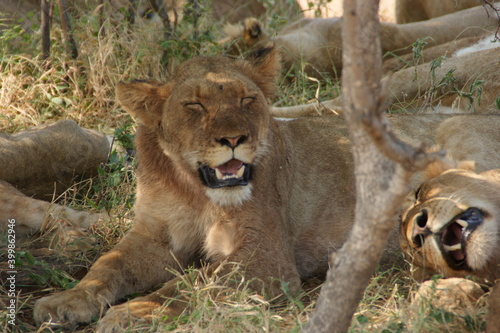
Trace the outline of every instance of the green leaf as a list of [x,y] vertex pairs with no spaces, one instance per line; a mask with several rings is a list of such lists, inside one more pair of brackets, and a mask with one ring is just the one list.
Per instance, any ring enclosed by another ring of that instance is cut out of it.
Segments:
[[37,262],[36,258],[32,256],[29,252],[25,252],[24,255],[25,259],[27,263],[27,264],[31,265],[35,265]]

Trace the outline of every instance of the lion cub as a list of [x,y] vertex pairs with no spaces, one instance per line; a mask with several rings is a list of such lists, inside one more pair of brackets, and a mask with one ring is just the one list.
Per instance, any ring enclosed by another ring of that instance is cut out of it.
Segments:
[[[117,96],[121,104],[139,123],[136,139],[138,166],[138,179],[134,226],[113,250],[101,257],[77,286],[70,290],[40,299],[35,305],[34,316],[38,324],[49,321],[53,324],[69,326],[89,322],[125,296],[166,282],[162,288],[146,296],[133,299],[125,304],[112,306],[100,320],[98,332],[119,332],[135,321],[150,321],[154,310],[168,302],[161,315],[174,316],[183,311],[185,303],[175,284],[179,281],[172,272],[203,260],[208,263],[207,271],[221,274],[232,269],[231,263],[240,264],[251,288],[270,297],[282,294],[280,280],[286,281],[293,293],[300,289],[301,279],[324,275],[328,267],[329,254],[342,246],[353,220],[355,198],[353,164],[347,130],[342,117],[307,118],[290,121],[279,121],[271,117],[269,101],[273,95],[279,68],[279,58],[275,48],[263,48],[241,60],[218,57],[198,57],[181,64],[169,82],[163,83],[140,81],[118,84]],[[404,132],[431,138],[442,117],[406,117],[397,126]],[[474,122],[469,119],[461,121],[471,127]],[[485,119],[485,126],[495,123],[490,119]],[[464,152],[463,145],[456,145],[457,151]]]
[[[130,323],[130,319],[150,318],[153,311],[171,297],[178,295],[172,269],[185,268],[202,259],[209,263],[208,272],[225,262],[224,270],[233,269],[229,263],[241,263],[252,288],[269,296],[281,295],[279,279],[288,282],[291,290],[296,293],[300,288],[301,278],[324,274],[327,270],[329,253],[342,245],[353,220],[354,191],[352,162],[346,130],[341,118],[337,119],[335,128],[319,119],[285,122],[271,118],[269,101],[275,90],[275,80],[279,70],[279,58],[274,48],[264,48],[242,61],[219,57],[197,57],[182,64],[169,82],[163,84],[143,81],[118,84],[117,99],[139,122],[136,139],[138,166],[138,179],[134,226],[114,249],[100,258],[75,288],[39,300],[35,306],[35,318],[38,324],[48,321],[58,325],[70,326],[88,322],[127,295],[169,281],[164,287],[154,293],[111,308],[100,321],[100,332],[119,331]],[[181,299],[167,307],[167,315],[178,315],[184,304]]]

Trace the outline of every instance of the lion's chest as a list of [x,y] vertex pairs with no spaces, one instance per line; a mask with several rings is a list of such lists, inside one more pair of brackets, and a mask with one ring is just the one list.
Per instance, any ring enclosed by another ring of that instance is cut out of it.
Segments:
[[210,227],[206,235],[205,244],[204,249],[208,258],[210,258],[214,260],[221,259],[230,255],[235,251],[236,247],[236,239],[235,235],[234,230],[227,225],[217,222]]
[[233,253],[236,247],[236,232],[232,217],[225,213],[223,209],[207,200],[200,202],[195,200],[187,201],[174,193],[164,192],[160,194],[156,192],[154,196],[143,195],[138,197],[136,204],[136,221],[147,224],[156,230],[158,234],[164,234],[168,237],[171,249],[175,253],[205,253],[207,259],[214,260],[219,260]]

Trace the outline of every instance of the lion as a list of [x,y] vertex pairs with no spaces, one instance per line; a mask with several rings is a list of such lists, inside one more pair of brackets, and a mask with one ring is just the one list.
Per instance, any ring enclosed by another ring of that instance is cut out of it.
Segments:
[[[310,117],[289,121],[274,119],[270,113],[270,103],[280,69],[277,48],[265,47],[243,59],[216,57],[196,57],[181,64],[169,81],[162,83],[147,80],[118,83],[116,91],[118,101],[139,123],[135,141],[138,163],[135,221],[131,229],[112,250],[97,260],[88,273],[73,289],[45,297],[37,301],[34,308],[34,318],[39,326],[45,322],[68,327],[87,322],[104,313],[98,324],[98,332],[118,332],[136,322],[150,322],[155,314],[170,319],[186,309],[186,301],[176,286],[183,276],[176,277],[175,271],[205,262],[205,273],[224,275],[236,265],[242,268],[244,278],[251,289],[270,298],[282,295],[281,281],[286,282],[292,294],[301,291],[301,281],[310,277],[323,277],[329,266],[329,255],[341,247],[347,236],[353,220],[355,198],[353,164],[348,133],[342,117]],[[434,131],[447,116],[436,115],[427,117],[403,117],[392,120],[399,132],[432,143]],[[460,130],[449,133],[449,126],[443,126],[443,138],[459,140],[464,128],[484,126],[483,130],[497,133],[500,117],[492,116],[458,117],[456,124]],[[121,298],[135,292],[152,288],[163,282],[161,289],[115,306]],[[471,143],[463,140],[452,146],[452,153],[460,153]],[[483,150],[484,157],[489,156],[489,150]],[[494,136],[488,142],[495,144]]]
[[[438,112],[469,113],[498,113],[500,97],[500,72],[498,65],[498,43],[491,43],[497,48],[478,50],[471,48],[457,50],[458,55],[442,60],[438,67],[435,63],[426,63],[413,67],[403,69],[383,77],[381,83],[385,90],[384,104],[387,109],[394,110],[404,108],[415,111],[424,112]],[[285,107],[273,107],[273,116],[291,118],[306,116],[327,115],[342,113],[342,95],[334,99],[321,102]],[[489,41],[493,39],[488,37],[479,41],[479,45],[485,41]]]
[[2,165],[0,173],[0,230],[3,234],[7,229],[8,221],[15,221],[13,225],[18,246],[25,245],[33,234],[52,230],[61,245],[72,243],[72,239],[79,237],[92,226],[104,223],[107,219],[106,214],[74,210],[56,203],[60,196],[77,182],[97,175],[98,167],[106,163],[111,149],[110,139],[104,134],[78,126],[73,120],[62,120],[52,124],[37,126],[21,132],[12,134],[0,133],[0,158]]
[[[293,67],[300,69],[304,67],[305,74],[319,79],[324,78],[340,77],[342,68],[342,45],[341,34],[342,18],[312,19],[306,18],[293,23],[282,29],[276,37],[272,38],[265,30],[261,22],[253,18],[248,18],[240,25],[227,25],[224,29],[226,37],[220,40],[219,44],[228,46],[228,53],[237,54],[247,49],[264,45],[271,40],[280,47],[286,72]],[[425,21],[404,24],[380,23],[381,48],[382,54],[390,53],[395,56],[400,56],[412,53],[414,43],[419,39],[425,39],[430,46],[439,45],[459,39],[484,36],[495,31],[499,23],[499,19],[490,9],[478,6]]]
[[[500,168],[477,173],[474,169],[474,164],[469,161],[456,164],[435,163],[428,168],[423,182],[415,190],[411,202],[402,215],[400,227],[400,246],[414,268],[414,277],[425,279],[435,274],[441,274],[445,279],[439,279],[440,289],[446,290],[447,296],[456,301],[455,298],[474,299],[476,291],[454,286],[456,278],[474,277],[491,284],[500,278]],[[488,299],[489,313],[487,320],[487,332],[498,332],[500,325],[498,314],[500,307],[500,286],[497,282]],[[474,284],[470,281],[457,282]]]
[[81,128],[72,120],[67,119],[51,124],[38,126],[15,134],[0,133],[0,158],[2,162],[2,168],[0,168],[0,179],[14,186],[26,195],[50,201],[68,189],[74,182],[97,175],[97,167],[107,162],[111,147],[108,138],[103,134],[93,130]]
[[422,21],[452,13],[458,11],[473,7],[478,5],[478,0],[445,0],[441,1],[425,0],[396,0],[395,7],[395,13],[396,23],[405,23]]
[[439,167],[427,173],[425,181],[415,190],[413,202],[402,215],[400,246],[408,256],[410,261],[426,275],[440,274],[446,277],[465,277],[470,275],[493,282],[500,277],[500,257],[498,253],[500,246],[500,168],[477,173],[469,163],[462,163],[443,172]]

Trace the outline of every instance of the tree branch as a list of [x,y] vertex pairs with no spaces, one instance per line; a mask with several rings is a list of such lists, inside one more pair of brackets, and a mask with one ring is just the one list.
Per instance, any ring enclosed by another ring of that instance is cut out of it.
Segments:
[[416,149],[400,141],[390,130],[385,112],[381,107],[381,53],[378,16],[378,1],[344,0],[344,12],[342,32],[343,52],[342,95],[344,112],[350,133],[355,168],[356,188],[357,194],[354,226],[346,242],[339,252],[331,259],[332,263],[318,300],[316,309],[304,330],[308,333],[319,332],[346,332],[365,288],[382,255],[390,233],[395,227],[398,214],[404,199],[409,191],[409,181],[414,171],[422,169],[429,163],[440,157],[440,153],[427,155],[422,148]]

